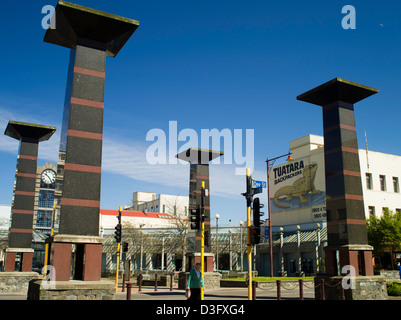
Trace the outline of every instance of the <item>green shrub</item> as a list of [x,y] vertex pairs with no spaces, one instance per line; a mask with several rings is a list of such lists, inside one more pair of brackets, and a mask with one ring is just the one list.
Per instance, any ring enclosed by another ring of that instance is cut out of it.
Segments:
[[394,282],[387,283],[387,289],[388,295],[393,296],[401,296],[401,283],[396,281]]

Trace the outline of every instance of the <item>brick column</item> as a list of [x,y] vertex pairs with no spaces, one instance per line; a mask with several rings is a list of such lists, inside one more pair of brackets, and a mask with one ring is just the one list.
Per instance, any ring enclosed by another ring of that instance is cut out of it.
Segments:
[[[75,271],[74,280],[100,280],[102,239],[99,238],[99,226],[101,171],[103,128],[103,117],[106,56],[115,57],[140,24],[133,20],[63,1],[59,1],[54,14],[56,29],[48,29],[43,41],[66,47],[71,49],[61,137],[59,155],[59,159],[65,159],[59,163],[59,171],[63,171],[63,179],[59,192],[61,193],[59,234],[52,239],[54,243],[62,242],[69,245],[67,250],[64,246],[54,245],[53,264],[62,265],[69,259],[70,247],[76,244],[75,259]],[[64,271],[61,273],[56,270],[56,280],[64,280],[66,276]]]
[[16,253],[20,254],[20,259],[22,260],[21,271],[28,272],[32,270],[33,249],[31,248],[32,242],[33,215],[34,211],[35,183],[37,166],[38,146],[38,142],[47,140],[52,136],[56,129],[55,127],[46,126],[28,123],[24,123],[10,120],[4,134],[20,141],[19,153],[17,161],[14,195],[12,207],[12,221],[9,233],[9,247],[6,252],[6,260],[5,271],[11,272],[15,270],[15,263]]
[[[326,250],[326,270],[328,275],[336,275],[338,272],[335,252],[339,250],[340,269],[345,265],[353,265],[357,274],[361,266],[364,275],[373,274],[372,264],[365,263],[363,259],[370,254],[365,255],[365,251],[371,252],[373,248],[368,244],[359,160],[354,111],[354,104],[378,92],[376,89],[338,78],[336,78],[297,97],[296,99],[322,106],[323,112],[324,144],[326,187],[326,200],[328,243]],[[358,260],[358,255],[362,258],[360,266]]]
[[[205,215],[205,232],[210,232],[210,194],[209,171],[209,162],[214,159],[223,155],[223,152],[210,150],[206,150],[194,148],[191,148],[176,155],[177,158],[186,161],[190,162],[189,202],[189,211],[201,205],[201,184],[203,180],[205,183],[205,189],[207,189],[209,195],[205,197],[204,201]],[[201,230],[196,230],[195,241],[195,248],[189,248],[189,253],[200,252],[201,250]],[[213,260],[210,261],[210,256],[207,257],[208,261],[207,265],[212,266],[208,268],[213,272]],[[205,244],[204,251],[206,253],[210,253],[211,247]]]

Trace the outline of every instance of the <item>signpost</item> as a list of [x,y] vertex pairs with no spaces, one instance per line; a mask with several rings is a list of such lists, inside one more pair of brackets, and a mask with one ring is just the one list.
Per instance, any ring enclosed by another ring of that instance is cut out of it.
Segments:
[[254,188],[266,188],[267,186],[267,182],[263,181],[261,181],[253,180],[252,183],[253,183],[252,186]]

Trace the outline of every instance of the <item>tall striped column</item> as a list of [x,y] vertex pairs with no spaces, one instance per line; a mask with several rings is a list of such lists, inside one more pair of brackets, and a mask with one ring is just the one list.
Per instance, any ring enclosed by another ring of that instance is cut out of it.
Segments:
[[100,193],[101,189],[101,173],[105,71],[106,56],[115,57],[139,25],[137,21],[59,0],[54,16],[56,28],[47,30],[44,41],[66,47],[71,48],[59,155],[59,171],[64,173],[58,191],[61,196],[59,203],[60,207],[59,233],[52,238],[53,254],[50,260],[56,271],[56,280],[69,280],[72,245],[75,244],[75,254],[74,279],[94,281],[100,280],[102,246],[103,240],[99,235]]
[[[209,169],[209,162],[214,159],[224,154],[223,152],[210,150],[206,150],[194,148],[191,148],[176,155],[177,158],[186,161],[190,163],[189,201],[189,211],[196,208],[201,205],[201,189],[202,181],[205,181],[205,189],[208,190],[208,195],[204,197],[205,233],[210,234],[211,225],[210,224],[210,192]],[[208,272],[213,270],[213,255],[207,255],[207,253],[211,253],[211,244],[204,246],[204,250],[207,261],[205,270]],[[194,253],[199,253],[201,250],[201,230],[195,230],[195,242],[194,247],[188,249]],[[196,255],[193,263],[200,262],[200,256]]]
[[59,233],[63,234],[93,236],[99,236],[99,221],[102,149],[105,71],[106,51],[101,48],[102,44],[98,44],[99,50],[84,46],[83,40],[80,45],[77,44],[75,49],[71,50],[67,87],[63,119],[63,126],[61,135],[60,152],[65,158],[63,183],[62,188]]
[[[330,275],[336,275],[341,272],[341,268],[346,265],[352,265],[355,269],[357,276],[360,269],[363,275],[373,275],[372,256],[372,247],[368,243],[360,169],[354,111],[354,104],[378,92],[378,90],[342,79],[336,78],[297,97],[298,100],[308,102],[322,106],[323,110],[324,145],[326,188],[326,200],[328,245],[325,250],[326,258],[326,273]],[[337,262],[339,258],[340,270],[337,270]]]
[[12,206],[12,220],[9,232],[9,247],[6,251],[6,258],[5,271],[11,272],[15,270],[15,259],[17,254],[21,255],[20,259],[22,260],[20,271],[27,272],[32,271],[32,260],[33,256],[32,241],[32,235],[35,191],[35,185],[37,165],[38,147],[38,143],[49,139],[57,128],[47,126],[13,121],[9,121],[4,134],[20,141],[19,154],[17,160],[16,176],[15,180],[14,195]]

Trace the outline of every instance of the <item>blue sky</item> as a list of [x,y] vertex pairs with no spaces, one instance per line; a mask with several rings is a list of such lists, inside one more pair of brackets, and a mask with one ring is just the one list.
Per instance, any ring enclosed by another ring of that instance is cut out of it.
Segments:
[[[335,77],[339,77],[380,89],[379,93],[357,104],[355,112],[359,147],[364,148],[364,130],[367,130],[369,150],[401,155],[399,138],[401,134],[400,86],[401,82],[401,3],[397,1],[252,1],[131,1],[75,0],[76,3],[141,21],[140,26],[115,59],[108,57],[106,65],[105,109],[101,207],[110,209],[130,203],[133,191],[188,195],[188,165],[149,165],[145,158],[146,150],[153,143],[145,140],[148,130],[159,128],[168,132],[169,121],[177,121],[178,131],[187,128],[194,129],[200,135],[202,129],[254,129],[255,163],[254,179],[266,180],[265,159],[288,153],[289,141],[309,133],[322,135],[322,115],[319,107],[295,100],[296,96]],[[57,5],[53,0],[19,1],[3,0],[0,15],[0,35],[2,42],[0,65],[0,131],[3,132],[9,119],[57,126],[60,131],[65,91],[69,49],[42,42],[45,32],[41,26],[43,5]],[[234,174],[234,165],[211,165],[211,204],[212,216],[219,212],[223,225],[230,219],[234,225],[246,218],[245,199],[239,194],[245,191],[245,178]],[[0,204],[11,204],[18,142],[1,134],[0,139]],[[42,143],[39,148],[39,165],[58,159],[59,132],[48,142]],[[343,30],[341,8],[352,4],[356,10],[356,30]],[[266,192],[260,197],[266,205]]]

